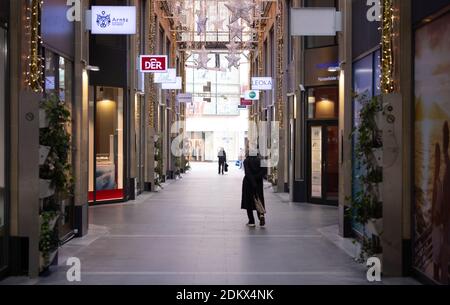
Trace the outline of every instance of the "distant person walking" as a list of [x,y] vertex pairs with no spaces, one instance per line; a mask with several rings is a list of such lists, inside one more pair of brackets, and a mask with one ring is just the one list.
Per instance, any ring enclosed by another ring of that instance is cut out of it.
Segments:
[[244,161],[244,167],[245,175],[243,180],[242,189],[241,209],[246,209],[249,221],[247,226],[251,227],[255,227],[254,209],[256,210],[260,223],[261,227],[265,226],[265,206],[263,188],[263,179],[265,172],[264,168],[261,167],[261,160],[255,151],[250,151],[247,147],[246,152],[246,157]]
[[224,175],[224,170],[227,159],[226,158],[226,153],[223,147],[221,148],[220,149],[218,155],[218,169],[219,169],[218,173]]

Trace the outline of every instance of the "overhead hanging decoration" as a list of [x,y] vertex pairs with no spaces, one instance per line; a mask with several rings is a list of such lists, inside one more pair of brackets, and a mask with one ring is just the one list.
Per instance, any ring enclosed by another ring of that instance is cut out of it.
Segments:
[[228,8],[231,12],[232,14],[231,13],[230,23],[234,23],[239,19],[241,19],[245,21],[250,25],[252,21],[252,17],[250,12],[255,6],[255,5],[252,1],[240,0],[234,0],[227,3],[223,5]]
[[238,39],[242,41],[243,39],[243,26],[238,23],[240,22],[231,23],[231,24],[226,26],[230,29],[230,38],[229,36],[230,41],[237,37]]
[[197,26],[197,35],[201,36],[199,35],[205,34],[206,37],[207,27],[207,23],[209,19],[207,16],[206,11],[205,1],[203,0],[201,0],[200,3],[200,10],[196,10],[197,20],[196,22]]
[[31,6],[27,8],[28,15],[26,18],[28,22],[27,28],[30,32],[30,53],[27,57],[28,65],[28,70],[26,73],[26,83],[34,92],[39,93],[43,93],[43,64],[44,60],[40,54],[40,50],[42,42],[40,34],[40,25],[41,9],[43,4],[43,0],[31,0]]
[[394,71],[393,64],[393,48],[394,26],[394,11],[393,4],[392,0],[383,0],[382,13],[382,23],[381,32],[382,30],[381,45],[381,89],[384,94],[388,94],[394,92],[395,86],[393,76]]
[[209,52],[206,50],[205,45],[203,45],[201,50],[199,51],[193,52],[199,55],[198,56],[197,59],[194,60],[197,69],[208,69],[208,63],[211,59],[209,56]]

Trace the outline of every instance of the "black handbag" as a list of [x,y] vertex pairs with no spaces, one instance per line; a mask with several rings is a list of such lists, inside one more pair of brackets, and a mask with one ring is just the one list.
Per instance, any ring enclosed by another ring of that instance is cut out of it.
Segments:
[[228,172],[228,165],[229,164],[225,163],[225,167],[224,168],[225,172]]

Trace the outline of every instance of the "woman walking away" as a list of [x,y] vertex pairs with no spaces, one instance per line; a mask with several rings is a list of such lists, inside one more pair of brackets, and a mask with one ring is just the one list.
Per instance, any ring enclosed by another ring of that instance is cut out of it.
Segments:
[[261,166],[261,161],[256,152],[252,151],[248,152],[248,148],[244,162],[244,167],[245,175],[243,180],[242,191],[241,209],[247,210],[249,221],[247,226],[251,227],[255,227],[254,210],[257,210],[257,214],[260,221],[260,225],[261,227],[265,226],[265,206],[263,188],[263,179],[265,171]]
[[222,147],[219,152],[218,155],[219,175],[221,174],[224,175],[224,170],[226,162],[226,153],[223,147]]

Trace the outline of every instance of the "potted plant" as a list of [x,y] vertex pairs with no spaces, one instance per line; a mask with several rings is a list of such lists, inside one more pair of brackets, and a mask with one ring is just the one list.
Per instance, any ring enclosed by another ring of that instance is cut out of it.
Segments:
[[47,122],[40,130],[40,159],[41,161],[39,173],[40,179],[40,198],[42,202],[40,215],[41,219],[39,248],[41,253],[41,271],[46,269],[52,262],[57,255],[57,251],[59,243],[57,222],[60,216],[61,207],[61,203],[72,197],[73,191],[73,181],[72,170],[69,157],[71,152],[71,138],[67,128],[70,122],[70,112],[65,105],[59,99],[58,95],[49,95],[45,100],[41,102],[41,108],[45,113],[45,121]]
[[383,173],[380,155],[383,145],[381,138],[381,132],[377,124],[379,114],[382,110],[380,98],[376,98],[369,99],[366,93],[356,97],[357,101],[361,104],[360,117],[360,121],[358,125],[352,132],[351,137],[355,139],[355,159],[358,160],[358,167],[360,170],[360,174],[357,178],[357,182],[359,186],[359,190],[349,199],[351,203],[351,208],[348,212],[355,222],[361,224],[364,230],[361,243],[361,252],[359,260],[364,262],[367,257],[381,252],[380,241],[380,236],[383,230],[382,209],[382,204],[380,196],[380,185],[383,180]]

